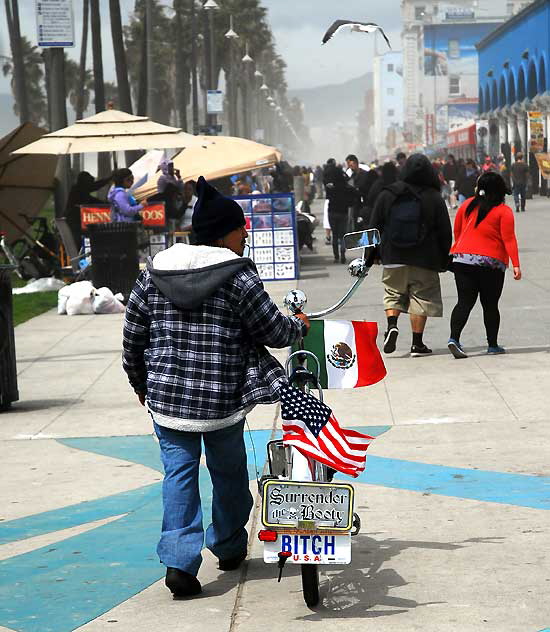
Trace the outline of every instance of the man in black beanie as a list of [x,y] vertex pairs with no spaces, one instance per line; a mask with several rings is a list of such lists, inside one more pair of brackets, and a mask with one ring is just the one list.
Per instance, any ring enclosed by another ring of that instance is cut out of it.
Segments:
[[284,316],[266,293],[252,260],[242,257],[247,236],[243,211],[235,201],[224,197],[201,177],[197,185],[198,199],[191,222],[199,245],[177,244],[157,254],[140,275],[129,299],[125,317],[123,347],[123,367],[140,402],[148,408],[160,446],[165,473],[163,488],[164,513],[161,538],[157,549],[161,562],[167,567],[166,584],[175,596],[191,596],[202,592],[197,578],[205,538],[198,482],[202,440],[205,446],[206,461],[213,484],[212,523],[206,531],[206,545],[219,560],[219,569],[228,571],[237,569],[247,555],[247,534],[245,528],[252,506],[243,435],[245,416],[257,404],[268,404],[278,400],[279,383],[285,380],[285,371],[265,347],[285,348],[307,333],[309,322],[305,315]]

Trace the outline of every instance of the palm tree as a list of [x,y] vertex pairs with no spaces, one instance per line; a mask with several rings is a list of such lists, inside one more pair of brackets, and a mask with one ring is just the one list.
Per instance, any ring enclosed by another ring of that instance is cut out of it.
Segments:
[[[105,110],[105,89],[102,58],[101,29],[101,21],[99,7],[99,0],[90,0],[90,8],[93,62],[94,88],[95,111],[98,113]],[[98,154],[98,174],[100,178],[106,176],[110,170],[110,154],[103,152]]]
[[118,89],[118,100],[120,109],[128,113],[132,114],[132,105],[130,87],[128,77],[128,71],[125,46],[123,36],[120,4],[119,0],[109,0],[111,27],[116,72]]
[[185,15],[184,11],[183,0],[174,0],[174,5],[175,17],[174,21],[176,48],[175,73],[176,71],[176,86],[175,103],[178,116],[178,124],[186,132],[188,128],[187,119],[187,107],[189,100],[190,74],[189,53],[188,38],[185,37],[184,27],[185,23]]
[[29,102],[26,82],[22,43],[20,28],[18,0],[5,0],[5,5],[12,60],[13,89],[15,97],[17,109],[21,124],[30,120]]
[[21,52],[24,72],[25,98],[27,114],[23,115],[21,109],[21,103],[17,96],[15,66],[12,58],[6,58],[2,66],[2,72],[5,77],[11,75],[12,90],[15,96],[14,111],[20,118],[21,122],[31,121],[39,126],[47,125],[48,117],[48,106],[44,86],[44,65],[42,56],[37,47],[32,45],[26,37],[21,37],[19,45]]
[[95,111],[98,113],[105,110],[105,94],[102,55],[101,22],[99,7],[99,0],[90,0],[91,16],[92,49],[93,57],[93,65],[95,101]]

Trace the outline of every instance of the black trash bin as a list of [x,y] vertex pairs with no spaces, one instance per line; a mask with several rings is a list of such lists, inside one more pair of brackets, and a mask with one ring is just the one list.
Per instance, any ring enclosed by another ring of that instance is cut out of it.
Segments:
[[16,267],[10,265],[0,265],[0,411],[7,410],[13,402],[19,399],[17,380],[15,344],[14,336],[11,273]]
[[132,290],[139,273],[138,240],[138,230],[139,224],[135,222],[113,222],[104,224],[92,224],[87,227],[89,231],[92,262],[92,281],[95,288],[107,286],[115,293],[120,292],[127,298]]

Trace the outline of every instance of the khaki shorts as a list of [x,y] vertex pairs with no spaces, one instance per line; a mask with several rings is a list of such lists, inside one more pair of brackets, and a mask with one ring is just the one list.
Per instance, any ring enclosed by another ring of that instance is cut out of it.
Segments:
[[405,265],[401,267],[393,268],[384,268],[382,279],[385,288],[384,299],[384,310],[392,309],[412,314],[433,317],[441,317],[443,313],[440,280],[438,272],[418,267]]

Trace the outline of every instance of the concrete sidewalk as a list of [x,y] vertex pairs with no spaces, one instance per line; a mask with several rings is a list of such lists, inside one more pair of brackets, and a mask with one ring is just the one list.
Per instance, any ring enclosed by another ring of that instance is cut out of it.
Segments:
[[[434,351],[433,358],[409,358],[410,334],[406,317],[401,317],[397,353],[385,358],[389,376],[382,383],[366,389],[325,393],[342,425],[391,428],[372,443],[366,475],[357,481],[357,506],[365,527],[355,542],[352,565],[328,570],[323,576],[323,605],[311,612],[302,602],[298,568],[285,568],[285,580],[277,585],[274,568],[263,564],[261,549],[255,538],[257,514],[252,517],[250,559],[242,573],[220,573],[208,552],[200,574],[205,596],[189,602],[173,601],[159,579],[163,572],[154,553],[160,525],[160,465],[149,418],[129,388],[120,366],[121,316],[61,317],[49,312],[16,328],[20,400],[1,420],[3,498],[0,531],[0,561],[3,578],[0,593],[0,629],[26,631],[197,629],[248,631],[292,625],[298,631],[328,619],[333,629],[492,631],[540,630],[550,626],[547,563],[550,497],[549,430],[550,341],[548,309],[550,305],[550,206],[546,200],[533,200],[526,214],[516,215],[524,280],[515,283],[508,274],[502,301],[501,343],[509,350],[505,356],[486,356],[481,313],[476,306],[462,340],[472,357],[457,362],[447,352],[448,318],[456,297],[452,275],[442,275],[446,316],[429,321],[425,338]],[[303,255],[300,286],[309,296],[308,311],[336,302],[350,282],[345,266],[335,265],[318,229],[317,253]],[[354,299],[335,318],[378,320],[381,333],[385,326],[381,303],[380,270],[374,270]],[[255,408],[249,419],[260,468],[265,444],[277,427],[277,406]],[[279,305],[292,283],[268,283],[268,290]],[[208,507],[207,475],[201,483]]]

